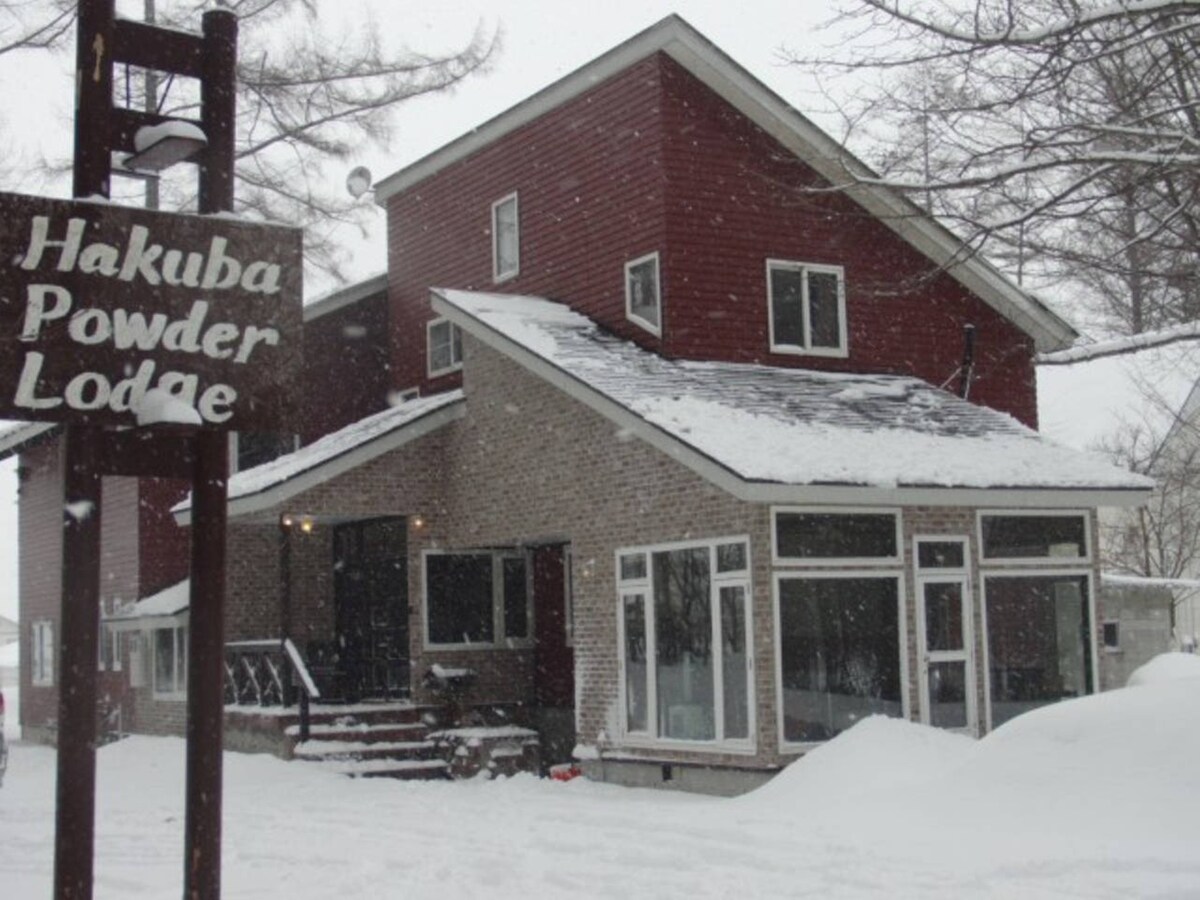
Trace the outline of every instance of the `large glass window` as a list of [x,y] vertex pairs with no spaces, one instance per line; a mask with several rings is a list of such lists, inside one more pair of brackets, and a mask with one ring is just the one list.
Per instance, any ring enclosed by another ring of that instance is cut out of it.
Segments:
[[842,268],[768,259],[768,296],[771,332],[771,349],[776,352],[832,356],[845,356],[847,352],[845,310]]
[[1087,574],[1057,574],[989,575],[985,580],[985,589],[991,711],[992,728],[1024,712],[1062,699],[1080,696],[1093,691],[1088,586]]
[[1081,514],[1054,515],[1050,514],[984,514],[980,516],[984,560],[1088,559],[1086,517]]
[[780,576],[778,583],[783,742],[802,743],[827,740],[868,715],[903,716],[898,576],[852,575]]
[[864,560],[896,560],[898,556],[898,540],[897,517],[894,513],[853,513],[804,510],[776,510],[775,515],[775,544],[777,559],[782,562],[794,561],[798,562]]
[[187,626],[158,629],[153,632],[154,664],[153,690],[155,694],[161,697],[183,698],[186,694],[187,654]]
[[625,267],[626,283],[626,304],[627,318],[656,335],[661,334],[661,306],[658,252],[627,262]]
[[626,732],[664,740],[700,742],[749,742],[751,725],[751,704],[748,549],[744,540],[622,552],[618,557],[622,634],[621,644]]
[[492,204],[493,268],[493,279],[498,282],[516,276],[519,272],[520,241],[519,236],[519,211],[517,194],[513,193]]
[[427,633],[426,638],[428,645],[468,646],[473,645],[491,646],[506,641],[527,641],[531,634],[531,616],[525,557],[511,552],[481,551],[457,553],[426,553],[425,558],[425,606]]

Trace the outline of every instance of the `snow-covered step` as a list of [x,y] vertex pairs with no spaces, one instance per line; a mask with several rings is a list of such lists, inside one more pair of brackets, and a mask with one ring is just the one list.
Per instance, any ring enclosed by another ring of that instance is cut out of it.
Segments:
[[294,759],[307,760],[357,760],[383,758],[406,759],[429,756],[437,751],[437,745],[431,741],[401,741],[357,742],[341,740],[311,740],[296,745],[293,755]]
[[449,765],[442,759],[364,759],[362,760],[338,760],[319,763],[324,769],[351,777],[387,777],[403,779],[434,779],[450,777]]
[[[324,740],[355,741],[365,743],[405,740],[423,737],[427,727],[420,722],[394,723],[346,723],[312,724],[309,730],[310,740]],[[299,725],[288,726],[286,733],[291,737],[299,737]]]

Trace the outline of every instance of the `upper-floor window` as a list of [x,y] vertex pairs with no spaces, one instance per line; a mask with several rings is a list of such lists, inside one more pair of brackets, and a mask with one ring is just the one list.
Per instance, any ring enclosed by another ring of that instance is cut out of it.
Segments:
[[514,277],[519,273],[520,242],[519,229],[519,210],[517,194],[515,192],[493,203],[492,212],[493,279],[498,282]]
[[659,254],[655,252],[626,263],[625,268],[627,318],[656,335],[661,335],[661,306],[659,268]]
[[462,369],[462,348],[461,333],[457,326],[445,319],[436,319],[427,325],[427,369],[429,377],[433,377]]
[[847,335],[844,290],[844,272],[841,266],[820,265],[791,261],[767,260],[770,338],[771,350],[775,352],[838,357],[847,357]]

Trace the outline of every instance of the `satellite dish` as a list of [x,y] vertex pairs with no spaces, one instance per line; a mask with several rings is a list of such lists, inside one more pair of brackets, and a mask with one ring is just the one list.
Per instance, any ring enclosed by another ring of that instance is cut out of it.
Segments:
[[346,190],[353,198],[358,199],[370,190],[373,182],[372,175],[369,169],[364,166],[358,166],[351,170],[346,179]]

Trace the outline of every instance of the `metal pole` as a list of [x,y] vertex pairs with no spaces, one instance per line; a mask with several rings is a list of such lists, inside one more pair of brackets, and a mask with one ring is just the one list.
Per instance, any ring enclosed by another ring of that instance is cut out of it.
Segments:
[[[189,624],[187,763],[184,900],[219,900],[221,879],[221,832],[223,761],[224,596],[225,588],[228,457],[228,439],[225,432],[203,430],[195,438],[196,461],[193,480],[192,560]],[[212,10],[203,15],[204,57],[201,91],[202,123],[208,143],[201,165],[199,192],[199,213],[230,211],[233,207],[233,165],[237,18],[230,10]]]
[[[64,511],[58,714],[54,895],[57,900],[91,900],[93,893],[96,756],[96,681],[99,617],[101,514],[101,482],[95,457],[103,433],[72,422],[66,426],[64,441]],[[109,115],[112,92],[111,56],[114,0],[79,0],[77,29],[75,134],[73,192],[76,197],[109,196]]]

